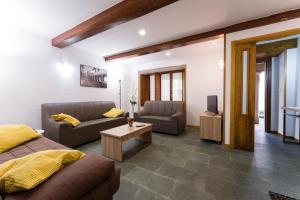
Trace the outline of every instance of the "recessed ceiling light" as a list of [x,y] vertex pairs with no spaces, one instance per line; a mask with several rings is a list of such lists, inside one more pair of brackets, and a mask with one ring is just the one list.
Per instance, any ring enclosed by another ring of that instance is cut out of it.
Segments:
[[172,54],[170,52],[166,52],[165,56],[166,55],[167,56],[171,56]]
[[146,31],[144,29],[140,29],[142,30],[139,30],[139,35],[142,36],[146,35]]

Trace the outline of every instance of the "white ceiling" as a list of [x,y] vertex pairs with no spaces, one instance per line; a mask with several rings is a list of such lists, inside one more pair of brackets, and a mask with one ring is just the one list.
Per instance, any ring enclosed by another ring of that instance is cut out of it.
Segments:
[[58,35],[75,26],[81,22],[118,3],[122,0],[0,0],[0,24],[8,24],[15,25],[21,28],[31,32],[42,36],[51,39]]
[[[223,38],[219,38],[219,39],[208,41],[203,42],[178,48],[173,49],[169,51],[166,51],[154,53],[143,56],[135,57],[128,59],[123,59],[115,61],[112,63],[117,64],[131,66],[136,66],[143,65],[146,63],[150,63],[166,61],[175,60],[173,59],[182,60],[182,58],[193,57],[200,57],[198,56],[209,52],[214,52],[218,53],[216,54],[223,53],[224,47],[224,40]],[[171,56],[166,56],[166,52],[171,52]],[[183,64],[187,64],[185,63],[177,63],[178,65]]]
[[[103,56],[168,40],[213,29],[264,16],[293,9],[300,8],[300,0],[198,0],[182,0],[137,19],[121,25],[78,43],[73,46],[100,56]],[[50,39],[83,21],[115,4],[122,0],[1,0],[0,5],[0,23],[13,24],[29,31]],[[140,37],[137,33],[140,28],[144,28],[147,32],[146,36]]]

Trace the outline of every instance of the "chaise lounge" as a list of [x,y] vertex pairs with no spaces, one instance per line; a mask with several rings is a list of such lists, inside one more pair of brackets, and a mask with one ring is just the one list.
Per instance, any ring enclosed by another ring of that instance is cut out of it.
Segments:
[[[113,161],[102,156],[94,154],[87,154],[84,158],[67,166],[49,178],[48,180],[31,190],[24,191],[5,195],[0,193],[0,199],[7,200],[51,200],[55,199],[60,200],[64,199],[73,200],[111,200],[114,194],[118,190],[120,182],[120,169],[115,168],[115,165]],[[52,149],[68,149],[64,146],[42,136],[32,140],[16,147],[3,153],[0,153],[0,164],[10,160],[28,155],[35,152]]]
[[186,124],[186,118],[184,102],[174,101],[146,101],[142,111],[134,113],[134,120],[140,122],[144,122],[153,124],[153,131],[171,134],[178,135],[184,131]]
[[[42,105],[42,127],[45,131],[44,135],[48,138],[59,143],[64,145],[68,147],[74,147],[100,138],[100,131],[116,127],[121,125],[126,124],[126,120],[128,116],[128,113],[124,113],[121,117],[113,118],[108,118],[102,117],[103,113],[107,112],[111,109],[116,107],[114,103],[109,101],[99,101],[95,102],[87,102],[65,103],[50,103]],[[64,122],[58,122],[54,120],[51,115],[62,113],[68,114],[78,119],[82,123],[78,126],[74,127]]]

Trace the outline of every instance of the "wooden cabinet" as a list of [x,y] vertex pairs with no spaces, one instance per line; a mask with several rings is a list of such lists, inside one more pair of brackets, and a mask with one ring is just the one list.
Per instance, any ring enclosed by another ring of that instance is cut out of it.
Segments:
[[222,116],[220,115],[214,115],[207,113],[202,113],[200,117],[200,138],[202,139],[206,139],[215,141],[220,142],[222,141]]

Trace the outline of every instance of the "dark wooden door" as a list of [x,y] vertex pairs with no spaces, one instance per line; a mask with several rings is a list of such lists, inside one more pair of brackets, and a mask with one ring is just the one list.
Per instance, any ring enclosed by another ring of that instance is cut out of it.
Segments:
[[140,94],[141,94],[140,96],[141,106],[144,106],[145,101],[150,100],[150,76],[148,75],[140,75]]

